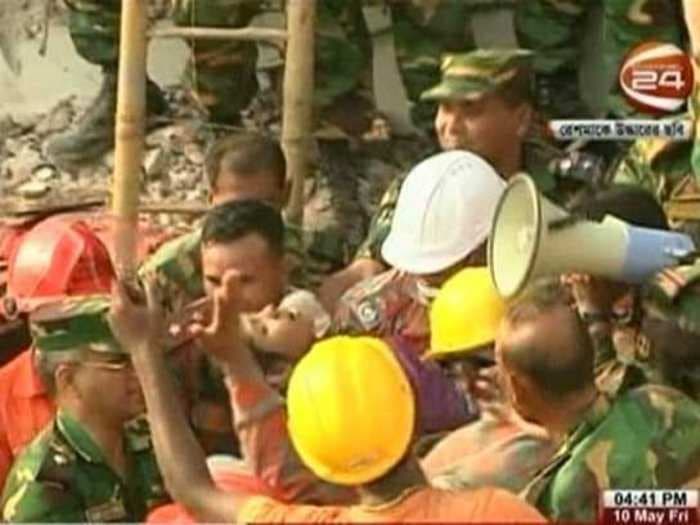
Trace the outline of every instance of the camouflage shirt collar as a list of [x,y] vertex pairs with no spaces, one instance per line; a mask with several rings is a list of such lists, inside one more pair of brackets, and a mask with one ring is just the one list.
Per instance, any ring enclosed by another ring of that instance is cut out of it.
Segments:
[[56,424],[59,431],[65,438],[74,450],[85,460],[92,463],[106,463],[105,457],[99,446],[92,437],[86,428],[64,409],[59,409],[56,418]]
[[582,417],[583,421],[576,426],[569,434],[562,446],[562,449],[569,452],[598,426],[608,414],[611,408],[611,404],[610,400],[605,394],[599,393],[590,408],[586,411]]

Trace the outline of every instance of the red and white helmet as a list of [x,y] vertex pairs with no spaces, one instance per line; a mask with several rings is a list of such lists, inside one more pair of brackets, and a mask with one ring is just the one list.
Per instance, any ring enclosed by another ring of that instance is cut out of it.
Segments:
[[104,244],[85,222],[65,216],[57,216],[46,219],[34,226],[21,240],[9,259],[7,294],[4,310],[14,309],[15,313],[27,312],[43,300],[63,296],[86,295],[101,293],[109,293],[115,273],[108,250]]

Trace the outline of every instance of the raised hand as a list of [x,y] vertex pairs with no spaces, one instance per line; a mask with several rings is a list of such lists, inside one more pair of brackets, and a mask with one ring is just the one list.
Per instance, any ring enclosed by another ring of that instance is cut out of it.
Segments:
[[145,302],[134,300],[132,291],[126,283],[119,281],[113,286],[111,311],[109,317],[110,326],[115,336],[126,351],[132,352],[156,346],[148,343],[158,343],[165,333],[165,318],[158,296],[158,291],[154,281],[148,279],[144,282]]
[[190,324],[189,329],[191,334],[199,338],[203,346],[208,353],[216,358],[223,359],[229,357],[241,347],[240,322],[240,308],[238,302],[238,294],[240,287],[240,273],[234,270],[230,270],[224,274],[221,286],[215,290],[213,298],[211,321],[207,326],[196,320]]

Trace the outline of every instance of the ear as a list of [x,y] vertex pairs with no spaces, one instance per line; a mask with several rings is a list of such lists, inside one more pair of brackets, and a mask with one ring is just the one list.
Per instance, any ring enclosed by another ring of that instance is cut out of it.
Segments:
[[529,132],[533,122],[534,116],[534,109],[529,103],[523,103],[516,108],[515,114],[518,124],[517,131],[519,139],[525,139]]
[[54,377],[56,393],[64,392],[74,387],[75,367],[67,363],[58,365],[54,373]]

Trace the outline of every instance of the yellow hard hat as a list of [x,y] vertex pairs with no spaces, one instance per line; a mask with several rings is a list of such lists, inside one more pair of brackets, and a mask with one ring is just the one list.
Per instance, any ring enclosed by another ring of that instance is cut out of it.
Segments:
[[370,482],[384,475],[404,457],[410,445],[414,428],[415,404],[411,386],[404,372],[389,346],[381,340],[369,337],[337,336],[316,343],[297,365],[290,378],[287,395],[289,433],[296,450],[306,465],[320,478],[333,483],[348,485],[358,485]]
[[488,267],[474,267],[462,270],[445,282],[434,300],[430,313],[431,347],[426,356],[430,357],[472,350],[494,341],[499,324],[505,312],[505,304],[493,285]]

